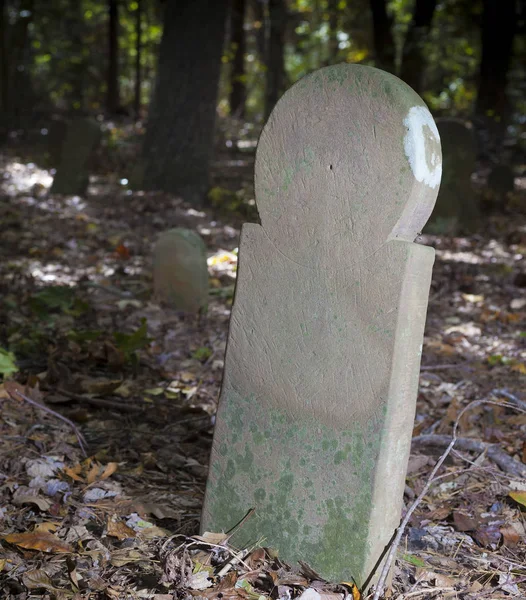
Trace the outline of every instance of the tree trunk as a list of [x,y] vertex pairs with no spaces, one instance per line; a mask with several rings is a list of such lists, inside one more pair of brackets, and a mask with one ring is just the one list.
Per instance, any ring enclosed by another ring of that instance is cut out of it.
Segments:
[[436,5],[436,0],[416,0],[412,20],[405,39],[402,54],[402,59],[400,77],[414,89],[417,93],[421,93],[423,88],[425,67],[426,63],[424,55],[424,46],[426,39],[431,27]]
[[267,67],[266,89],[265,100],[265,115],[267,118],[284,90],[286,79],[284,60],[284,46],[287,15],[287,10],[284,0],[268,0],[269,19],[268,54],[266,63]]
[[337,36],[338,30],[338,8],[339,0],[328,0],[328,4],[327,8],[329,16],[328,49],[328,58],[327,65],[333,64],[337,61],[338,51],[338,40]]
[[513,40],[516,30],[517,17],[515,4],[514,0],[485,0],[481,34],[482,48],[476,109],[478,115],[499,122],[506,116],[508,105],[506,94],[507,76],[512,56]]
[[118,14],[118,0],[108,0],[108,61],[107,84],[107,111],[110,116],[116,114],[119,104],[119,91],[118,68],[118,25],[119,21]]
[[266,11],[268,0],[252,0],[252,4],[251,4],[254,16],[254,19],[258,24],[255,34],[255,41],[258,54],[262,63],[266,63],[268,50],[268,28],[267,23],[268,19],[267,10]]
[[184,2],[168,0],[165,6],[164,32],[161,43],[156,87],[153,95],[144,147],[145,169],[144,188],[151,190],[163,190],[167,192],[180,194],[185,200],[195,205],[203,204],[208,187],[210,162],[212,157],[216,108],[228,0],[193,0]]
[[136,12],[136,20],[135,24],[136,36],[135,76],[134,97],[134,116],[137,121],[140,117],[141,101],[142,71],[141,73],[142,43],[142,23],[141,0],[136,0],[137,5]]
[[8,25],[7,10],[7,0],[0,0],[0,143],[4,143],[7,137],[8,118],[9,110],[9,88],[8,84],[9,76],[8,33],[7,29]]
[[393,21],[387,11],[386,0],[370,0],[370,6],[372,15],[373,27],[373,40],[375,55],[375,65],[384,70],[395,73],[395,60],[396,52],[392,29]]
[[246,48],[246,41],[244,27],[246,4],[246,0],[232,0],[231,21],[231,47],[234,54],[232,64],[230,103],[230,110],[231,114],[241,118],[244,117],[246,93],[245,76],[245,68],[244,63]]

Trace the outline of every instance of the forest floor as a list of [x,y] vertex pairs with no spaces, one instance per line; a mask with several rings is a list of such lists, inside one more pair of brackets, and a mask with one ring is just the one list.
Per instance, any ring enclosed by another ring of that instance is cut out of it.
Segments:
[[[220,533],[197,537],[237,264],[237,247],[242,215],[188,209],[181,201],[162,194],[131,193],[117,178],[93,180],[87,198],[49,197],[50,172],[6,156],[1,160],[0,237],[0,345],[14,354],[0,353],[0,371],[8,375],[0,386],[0,597],[10,600],[37,598],[75,599],[188,598],[341,600],[360,597],[351,583],[332,585],[321,582],[309,568],[283,564],[271,550],[257,548],[233,560],[234,551]],[[421,241],[437,249],[427,321],[413,442],[404,501],[406,510],[421,493],[436,462],[450,441],[455,421],[459,439],[409,520],[398,553],[389,598],[478,599],[526,598],[526,266],[526,214],[515,213],[490,218],[484,232],[465,238],[423,236]],[[151,251],[156,234],[175,225],[197,230],[208,245],[211,292],[208,314],[197,319],[159,306],[152,299]]]

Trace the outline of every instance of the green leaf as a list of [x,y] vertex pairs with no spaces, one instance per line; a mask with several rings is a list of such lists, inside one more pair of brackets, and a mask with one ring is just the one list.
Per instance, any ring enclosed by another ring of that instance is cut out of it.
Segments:
[[9,376],[17,372],[18,368],[15,363],[15,356],[13,353],[6,350],[0,347],[0,374],[4,376],[4,377]]
[[141,325],[135,332],[128,334],[117,332],[114,333],[114,338],[118,349],[122,351],[128,359],[136,361],[135,352],[146,347],[152,340],[147,335],[147,321],[144,317],[141,321]]
[[192,357],[200,361],[205,361],[212,355],[212,351],[210,348],[206,347],[201,347],[199,348],[193,352]]
[[66,311],[72,307],[75,297],[75,292],[73,288],[66,286],[50,286],[33,295],[30,300],[30,305],[33,311],[40,317],[46,317],[52,311],[59,310]]
[[425,561],[413,555],[408,554],[404,554],[402,557],[403,560],[409,563],[418,567],[426,567],[426,565]]

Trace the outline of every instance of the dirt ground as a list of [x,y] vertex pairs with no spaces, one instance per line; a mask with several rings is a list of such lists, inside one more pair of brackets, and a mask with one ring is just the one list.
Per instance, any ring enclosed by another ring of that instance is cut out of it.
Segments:
[[[0,346],[14,353],[18,367],[0,386],[0,597],[8,600],[49,599],[215,598],[334,600],[360,597],[353,584],[327,585],[306,566],[284,565],[271,549],[233,549],[219,532],[198,538],[199,523],[235,279],[239,231],[243,215],[216,210],[195,211],[168,195],[131,192],[123,181],[95,178],[86,198],[49,197],[50,172],[8,156],[1,160],[0,223]],[[454,423],[458,423],[458,441],[410,518],[399,548],[389,598],[478,599],[526,598],[526,268],[526,195],[520,187],[514,204],[525,208],[489,218],[483,232],[464,238],[423,236],[419,241],[436,247],[437,255],[430,298],[413,443],[404,501],[406,510],[424,488],[435,463],[450,442]],[[151,253],[156,234],[175,225],[198,230],[208,246],[211,293],[208,313],[197,318],[159,306],[152,298]],[[0,358],[4,373],[15,357],[4,353]]]

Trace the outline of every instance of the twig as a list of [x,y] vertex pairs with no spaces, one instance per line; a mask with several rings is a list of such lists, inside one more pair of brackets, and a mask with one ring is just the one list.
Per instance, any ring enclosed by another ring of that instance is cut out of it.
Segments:
[[460,420],[466,411],[481,404],[493,402],[486,400],[478,400],[470,403],[460,412],[453,426],[453,433],[449,443],[446,449],[437,462],[420,494],[411,505],[397,530],[396,534],[388,553],[379,578],[372,600],[380,600],[380,597],[383,592],[388,575],[399,545],[406,527],[414,511],[422,501],[431,486],[434,482],[436,474],[453,448],[457,440],[457,431]]
[[428,588],[407,593],[399,595],[395,600],[405,600],[409,598],[413,598],[425,594],[430,594],[434,595],[439,593],[455,591],[455,587],[437,587],[433,588]]
[[73,430],[78,440],[80,448],[84,456],[87,457],[87,453],[85,448],[87,444],[85,439],[82,434],[73,422],[66,417],[44,405],[41,404],[33,400],[18,390],[13,390],[13,392],[7,390],[13,400],[16,400],[15,394],[21,397],[25,401],[37,408],[54,416],[69,425]]
[[[502,450],[496,445],[469,438],[456,438],[456,447],[461,450],[480,453],[486,451],[489,458],[506,472],[515,476],[526,477],[526,465],[522,465]],[[451,440],[451,436],[445,435],[424,435],[413,438],[412,443],[416,445],[441,447],[439,448],[447,447]]]
[[477,359],[472,359],[457,363],[451,363],[440,365],[423,365],[420,370],[423,372],[443,370],[455,368],[461,369],[465,365],[473,363]]
[[57,388],[57,392],[79,402],[91,404],[97,406],[119,409],[120,410],[130,412],[143,412],[144,408],[139,406],[135,406],[128,403],[106,400],[91,397],[73,393],[68,391],[63,388]]
[[513,404],[520,409],[526,412],[526,402],[520,399],[506,390],[507,389],[494,389],[491,393],[496,396],[503,396],[509,400]]

